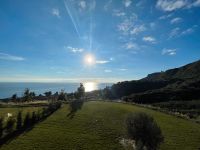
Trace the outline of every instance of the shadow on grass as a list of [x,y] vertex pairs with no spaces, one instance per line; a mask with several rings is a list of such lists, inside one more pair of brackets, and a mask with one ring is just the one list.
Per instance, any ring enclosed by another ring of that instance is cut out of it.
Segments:
[[73,119],[77,111],[81,109],[83,105],[84,101],[83,103],[83,100],[75,100],[69,103],[71,111],[70,109],[70,111],[68,115],[67,113],[67,117],[70,117],[68,118]]

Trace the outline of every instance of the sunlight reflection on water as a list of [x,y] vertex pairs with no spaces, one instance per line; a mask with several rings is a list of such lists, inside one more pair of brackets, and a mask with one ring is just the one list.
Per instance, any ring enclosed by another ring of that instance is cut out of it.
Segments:
[[83,83],[83,84],[85,88],[85,91],[88,92],[93,91],[98,89],[98,83],[92,82],[87,82]]

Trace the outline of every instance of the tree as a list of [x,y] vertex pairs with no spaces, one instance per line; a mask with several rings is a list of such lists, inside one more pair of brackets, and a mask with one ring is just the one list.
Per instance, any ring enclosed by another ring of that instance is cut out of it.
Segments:
[[49,97],[53,94],[51,93],[53,92],[49,91],[44,93],[46,97]]
[[17,123],[16,128],[17,130],[21,130],[22,128],[22,112],[20,110],[17,115]]
[[3,135],[3,129],[4,131],[3,126],[3,120],[4,120],[1,116],[0,119],[0,139]]
[[31,99],[31,100],[36,96],[35,92],[30,92],[29,95]]
[[156,150],[159,146],[162,141],[163,143],[164,138],[162,134],[161,130],[157,124],[152,117],[144,113],[135,113],[129,115],[126,121],[127,129],[129,137],[135,140],[136,142],[136,146],[138,150],[142,150],[146,147],[147,150]]
[[27,87],[24,92],[24,97],[23,98],[25,102],[29,102],[31,100],[30,91]]
[[6,131],[8,134],[12,132],[13,130],[13,128],[15,123],[15,119],[13,117],[9,117],[7,121],[6,127]]
[[85,88],[82,83],[80,83],[80,87],[78,87],[77,92],[79,100],[80,99],[84,97],[85,93]]
[[58,97],[58,100],[62,100],[65,101],[67,100],[67,93],[63,92],[65,91],[63,90],[62,89]]
[[32,123],[34,125],[36,123],[37,119],[36,113],[34,112],[32,112],[31,124]]
[[24,128],[26,128],[30,127],[31,123],[30,115],[28,111],[27,113],[24,120]]
[[13,94],[11,100],[13,101],[11,102],[16,102],[17,100],[17,94]]

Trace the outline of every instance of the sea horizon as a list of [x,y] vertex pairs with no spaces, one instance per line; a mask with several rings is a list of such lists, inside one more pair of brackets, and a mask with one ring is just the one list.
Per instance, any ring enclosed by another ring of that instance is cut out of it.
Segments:
[[[12,97],[13,94],[17,94],[18,97],[22,97],[25,90],[27,87],[30,91],[35,92],[36,96],[37,95],[41,94],[44,95],[44,92],[51,91],[52,93],[59,92],[62,90],[63,90],[68,93],[75,92],[79,86],[81,82],[62,82],[64,83],[58,82],[0,82],[0,99],[3,99]],[[88,81],[90,82],[83,82],[83,83],[85,86],[86,92],[90,92],[91,91],[105,88],[106,86],[110,86],[114,83],[104,83],[94,82]]]

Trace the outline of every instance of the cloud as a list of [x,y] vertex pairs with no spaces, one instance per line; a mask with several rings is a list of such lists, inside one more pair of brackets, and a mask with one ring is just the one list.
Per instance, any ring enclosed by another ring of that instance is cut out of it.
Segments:
[[160,16],[159,19],[162,20],[172,17],[173,14],[171,12],[171,14]]
[[123,0],[123,3],[125,7],[129,7],[131,5],[132,1],[130,0]]
[[132,34],[137,34],[146,30],[146,27],[143,25],[139,25],[134,27],[133,27],[131,31],[129,32]]
[[144,38],[143,36],[143,41],[153,43],[157,42],[156,41],[156,39],[154,37],[150,36],[145,36]]
[[105,60],[96,60],[96,64],[105,64],[110,62],[111,61]]
[[121,68],[117,70],[121,71],[127,71],[129,69]]
[[173,38],[178,37],[189,34],[193,33],[195,30],[195,28],[199,27],[196,25],[193,26],[184,30],[181,30],[181,29],[177,27],[171,30],[170,35],[169,33],[169,38]]
[[112,70],[106,69],[105,68],[104,72],[108,73],[112,72]]
[[171,24],[175,24],[180,23],[183,19],[179,17],[175,17],[177,18],[173,18],[170,22]]
[[79,0],[79,5],[81,9],[86,9],[86,4],[87,6],[86,1],[82,0],[80,2]]
[[189,8],[195,7],[199,7],[200,5],[200,0],[158,0],[156,4],[156,7],[161,10],[169,12],[184,8],[191,9]]
[[22,57],[16,56],[4,53],[0,53],[0,60],[4,60],[13,61],[21,61],[26,60]]
[[107,2],[106,3],[104,6],[104,9],[106,12],[111,5],[112,3],[112,0],[110,0]]
[[69,50],[70,51],[74,53],[80,53],[84,51],[84,49],[82,48],[75,48],[70,46],[66,47],[64,45],[64,48]]
[[187,0],[158,0],[156,4],[156,7],[161,10],[170,12],[171,11],[172,11],[183,8],[184,7],[187,5],[188,5],[188,4]]
[[172,56],[176,55],[176,53],[177,49],[163,49],[162,51],[162,55],[167,55]]
[[126,13],[124,12],[122,12],[118,10],[114,10],[113,13],[114,16],[121,17],[126,15]]
[[124,47],[126,49],[132,49],[136,50],[140,48],[139,47],[136,43],[130,42],[129,42],[125,44]]
[[59,9],[53,8],[51,13],[52,13],[53,16],[55,16],[59,18],[61,17],[60,14],[60,13]]
[[179,36],[180,32],[180,28],[179,27],[175,27],[177,28],[172,29],[170,33],[169,34],[169,38],[173,38]]
[[181,32],[182,35],[190,34],[194,32],[194,28],[189,28]]
[[133,30],[134,24],[135,23],[137,19],[137,15],[133,13],[131,15],[127,17],[128,16],[125,16],[121,23],[118,24],[117,27],[120,32],[124,35],[129,35],[131,30]]

